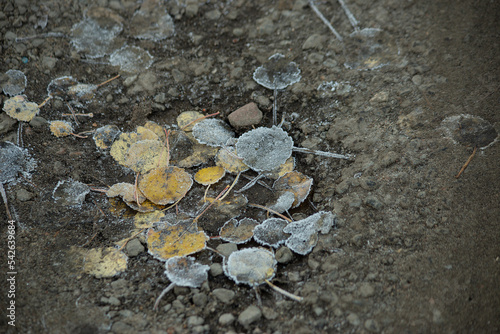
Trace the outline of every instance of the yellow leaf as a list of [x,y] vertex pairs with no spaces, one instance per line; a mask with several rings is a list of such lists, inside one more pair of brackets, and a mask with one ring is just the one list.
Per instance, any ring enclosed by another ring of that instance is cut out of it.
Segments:
[[158,140],[141,140],[143,141],[138,141],[132,144],[126,153],[124,162],[126,166],[130,168],[136,172],[145,173],[156,167],[166,167],[168,162],[168,153],[166,147]]
[[231,173],[235,173],[236,174],[248,170],[249,168],[236,154],[235,148],[231,147],[222,147],[219,151],[216,157],[216,165],[221,166],[226,170]]
[[190,175],[181,168],[172,166],[170,167],[163,167],[151,169],[149,172],[139,177],[139,188],[148,199],[155,204],[164,205],[175,202],[183,198],[192,186],[193,181]]
[[84,265],[83,269],[85,273],[92,275],[98,278],[112,277],[127,269],[127,263],[128,257],[124,253],[113,247],[110,247],[105,249],[97,248],[91,249],[85,254]]
[[188,222],[175,225],[166,225],[157,232],[154,228],[148,229],[147,240],[148,250],[150,254],[161,260],[166,260],[172,257],[189,255],[203,250],[206,246],[206,241],[210,238],[202,231],[198,231],[195,226],[190,226],[191,224],[188,220]]
[[278,192],[284,192],[288,191],[293,193],[295,197],[292,207],[296,207],[302,203],[308,195],[310,191],[313,181],[313,179],[301,173],[296,171],[292,171],[287,173],[276,181],[273,186],[273,189]]
[[102,149],[107,149],[111,146],[114,141],[116,137],[120,132],[120,131],[117,126],[113,125],[107,125],[97,129],[93,136],[96,146]]
[[[180,129],[184,130],[184,131],[188,132],[192,131],[193,126],[198,122],[193,122],[194,120],[199,119],[204,116],[200,113],[195,111],[187,111],[182,113],[177,117],[177,123]],[[193,123],[188,126],[187,125],[192,122]]]
[[71,124],[65,121],[52,121],[50,124],[50,129],[53,135],[57,137],[64,137],[72,134],[73,132],[73,128]]
[[162,218],[166,215],[161,211],[159,210],[155,210],[155,211],[144,213],[137,213],[134,217],[134,224],[136,228],[140,229],[147,228],[151,228],[155,222],[159,222],[161,218]]
[[210,185],[215,183],[219,181],[225,174],[225,169],[222,167],[218,166],[214,166],[212,167],[208,167],[200,169],[194,176],[195,181],[203,185]]
[[28,122],[32,120],[37,113],[39,112],[39,108],[37,104],[32,102],[27,101],[24,96],[20,95],[9,98],[4,103],[3,109],[9,116],[17,120],[22,121]]
[[287,173],[293,171],[295,166],[295,158],[291,157],[287,159],[285,163],[281,164],[278,168],[272,171],[268,172],[264,172],[264,174],[268,177],[272,179],[277,179],[281,177]]
[[142,140],[158,140],[158,136],[151,131],[143,127],[139,126],[136,132],[132,132],[124,133],[120,134],[119,138],[115,141],[111,147],[110,153],[113,158],[119,163],[126,166],[126,154],[131,146],[135,143]]
[[144,125],[143,127],[153,132],[157,136],[159,140],[163,142],[165,139],[165,132],[163,127],[156,123],[152,121],[147,121]]

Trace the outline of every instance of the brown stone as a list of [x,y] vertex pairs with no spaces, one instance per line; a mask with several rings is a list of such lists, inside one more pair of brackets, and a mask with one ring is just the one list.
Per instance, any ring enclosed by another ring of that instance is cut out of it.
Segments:
[[247,104],[233,112],[227,117],[231,125],[236,128],[239,127],[244,127],[258,124],[261,122],[263,115],[254,102],[252,102]]

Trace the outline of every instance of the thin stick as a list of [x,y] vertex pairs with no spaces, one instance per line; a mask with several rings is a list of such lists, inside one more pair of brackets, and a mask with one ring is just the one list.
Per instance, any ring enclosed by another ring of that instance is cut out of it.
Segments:
[[[89,117],[91,118],[95,116],[94,115],[93,113],[75,113],[74,116],[78,116]],[[62,114],[62,116],[73,116],[73,114]]]
[[71,107],[69,103],[66,103],[67,106],[71,112],[72,115],[76,123],[79,124],[78,120],[77,120],[75,112],[72,107]]
[[137,172],[135,179],[134,188],[134,197],[139,208],[141,207],[141,204],[139,202],[138,182],[138,179],[140,172]]
[[344,155],[333,153],[315,150],[310,149],[306,148],[293,147],[292,149],[294,152],[305,153],[313,154],[332,158],[336,158],[341,159],[350,160],[354,157],[351,155]]
[[475,154],[477,150],[477,147],[474,147],[474,149],[472,153],[468,159],[462,167],[459,172],[459,173],[454,177],[458,179],[460,176],[465,170],[471,161]]
[[275,285],[266,279],[265,278],[265,282],[272,288],[276,291],[296,301],[301,302],[303,299],[303,297],[298,296],[284,290]]
[[356,32],[358,32],[360,30],[358,21],[356,19],[343,0],[338,0],[350,22],[355,31]]
[[165,295],[166,294],[176,286],[176,284],[175,283],[171,283],[167,288],[165,288],[156,300],[153,310],[157,312],[158,306],[161,300]]
[[52,99],[52,96],[48,96],[44,101],[41,101],[43,102],[39,104],[38,107],[39,108],[43,107],[48,101]]
[[236,184],[238,181],[241,174],[241,172],[239,172],[236,177],[231,186],[228,190],[219,200],[222,201],[230,192]]
[[120,77],[120,74],[116,75],[116,76],[105,81],[97,85],[97,89],[98,88],[116,79]]
[[260,208],[268,211],[273,213],[273,214],[277,215],[286,220],[289,222],[291,222],[293,221],[289,218],[278,212],[274,210],[258,204],[253,203],[249,203],[248,206],[253,207]]
[[193,222],[197,222],[200,217],[218,200],[219,200],[221,196],[223,196],[230,187],[231,186],[226,186],[224,190],[209,204],[198,216],[194,218]]
[[244,186],[238,190],[234,192],[239,193],[240,193],[244,191],[249,189],[250,188],[262,178],[265,176],[263,173],[259,173],[259,174]]
[[78,134],[73,133],[69,133],[72,135],[76,137],[84,139],[89,138],[87,136],[83,136]]
[[313,1],[314,0],[309,0],[309,4],[310,6],[316,14],[323,22],[332,32],[336,37],[338,40],[342,42],[343,40],[342,36],[336,31],[330,23],[323,15],[315,5]]
[[278,90],[276,89],[274,89],[274,93],[273,110],[273,125],[276,125],[277,123],[277,100]]
[[13,220],[8,206],[8,202],[6,193],[2,183],[0,181],[0,192],[4,202],[6,210],[7,215],[9,220]]
[[201,117],[192,121],[186,125],[181,128],[181,130],[183,130],[192,124],[199,121],[209,117],[215,116],[221,113],[219,112],[218,112],[204,116]]

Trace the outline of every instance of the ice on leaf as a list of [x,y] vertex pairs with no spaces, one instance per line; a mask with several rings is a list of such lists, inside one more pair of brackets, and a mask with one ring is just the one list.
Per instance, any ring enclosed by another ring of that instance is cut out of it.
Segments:
[[231,146],[227,146],[220,149],[216,157],[216,165],[220,166],[230,173],[236,174],[248,170],[249,168],[242,160],[241,158],[237,156],[235,148]]
[[498,138],[498,134],[495,129],[494,125],[480,117],[467,114],[462,114],[448,117],[443,120],[441,124],[447,136],[454,141],[466,146],[469,146],[481,148],[485,148],[493,143]]
[[161,221],[161,219],[166,215],[162,212],[164,211],[156,210],[155,211],[143,213],[139,212],[134,217],[134,224],[137,229],[150,228],[156,223]]
[[293,171],[295,167],[295,160],[292,156],[286,160],[286,162],[282,164],[277,168],[271,171],[268,171],[264,172],[265,176],[272,179],[277,179],[281,177],[287,173]]
[[225,241],[230,242],[237,244],[241,244],[246,242],[252,238],[254,229],[259,223],[255,220],[251,218],[244,218],[238,221],[238,220],[233,218],[228,221],[224,224],[220,230],[220,235],[221,239]]
[[184,169],[173,166],[167,167],[153,168],[147,173],[139,176],[139,188],[146,197],[155,204],[164,205],[176,202],[184,197],[191,187],[193,183],[192,177]]
[[292,84],[301,80],[300,70],[295,62],[287,62],[284,55],[278,53],[269,57],[268,62],[256,69],[253,75],[253,79],[259,84],[271,90],[280,90],[285,88]]
[[139,126],[135,132],[121,133],[118,139],[114,141],[111,147],[110,152],[111,156],[119,163],[122,165],[127,166],[126,160],[128,151],[131,146],[135,143],[142,140],[158,140],[158,136],[150,130]]
[[168,224],[170,223],[159,225],[158,229],[154,227],[148,230],[147,239],[148,250],[151,255],[160,260],[167,260],[170,258],[177,256],[186,256],[201,251],[206,247],[207,235],[202,231],[198,231],[197,226],[189,220],[188,221],[174,225]]
[[200,184],[205,185],[210,185],[216,183],[221,179],[223,178],[225,174],[225,170],[223,167],[217,166],[213,166],[211,167],[206,167],[199,170],[194,176],[195,181]]
[[388,32],[375,28],[366,28],[353,32],[345,41],[347,60],[344,66],[350,69],[365,70],[375,70],[395,62],[399,62],[400,54],[398,46],[395,40]]
[[6,81],[2,83],[3,91],[5,95],[14,96],[19,95],[23,93],[26,87],[27,83],[27,79],[25,75],[22,71],[12,69],[5,72],[6,77]]
[[170,281],[176,285],[194,288],[200,287],[202,283],[208,279],[208,270],[211,268],[207,265],[198,264],[193,257],[177,256],[167,260],[165,264],[165,273]]
[[25,151],[24,152],[21,148],[10,142],[0,142],[0,183],[7,183],[17,179],[19,173],[21,173],[27,169],[27,163]]
[[282,213],[290,209],[295,201],[295,194],[292,192],[288,191],[284,191],[284,192],[277,193],[277,198],[272,202],[267,204],[268,208],[275,211],[279,213]]
[[235,136],[234,132],[230,128],[225,122],[219,119],[215,119],[204,119],[195,124],[193,128],[192,132],[194,136],[199,143],[208,145],[214,147],[218,147],[228,145],[231,143]]
[[49,126],[50,130],[54,136],[59,137],[65,137],[71,135],[74,131],[72,126],[69,122],[63,121],[52,121]]
[[16,120],[28,122],[32,120],[39,111],[38,103],[31,102],[27,101],[25,97],[21,95],[17,95],[6,100],[4,103],[3,109],[6,113],[8,115]]
[[48,95],[53,98],[56,97],[64,101],[70,101],[75,100],[87,102],[91,100],[94,96],[98,86],[93,84],[87,84],[79,83],[77,80],[70,76],[62,76],[64,77],[57,78],[51,81],[47,87]]
[[117,126],[115,125],[107,125],[96,129],[96,130],[93,136],[94,141],[97,147],[101,149],[106,149],[110,148],[116,138],[121,132]]
[[109,60],[111,65],[120,67],[121,71],[131,73],[139,73],[147,69],[151,66],[153,62],[153,58],[148,51],[136,46],[129,46],[127,45],[113,52],[110,56]]
[[254,239],[259,243],[266,246],[270,246],[274,248],[277,248],[286,241],[289,236],[289,234],[283,232],[283,229],[289,224],[286,220],[279,218],[269,218],[254,228]]
[[325,234],[329,233],[330,229],[335,225],[335,216],[330,212],[321,211],[306,218],[295,222],[289,223],[283,230],[284,232],[293,234],[286,240],[286,246],[293,251],[301,255],[305,255],[312,251],[318,240],[318,232]]
[[197,120],[202,118],[204,116],[200,113],[195,111],[185,111],[180,114],[177,118],[177,124],[179,128],[187,132],[191,132],[195,124],[200,121],[194,122]]
[[293,141],[291,137],[283,130],[278,127],[274,126],[270,128],[261,127],[247,132],[240,136],[236,144],[236,149],[238,156],[242,158],[244,163],[256,171],[272,171],[279,167],[281,164],[285,163],[292,153]]
[[83,271],[98,278],[107,278],[112,277],[126,270],[128,258],[122,251],[112,247],[109,247],[104,249],[100,248],[89,249],[85,254]]
[[263,284],[266,280],[270,280],[275,276],[277,263],[273,253],[262,248],[248,248],[231,253],[223,268],[226,275],[238,284],[246,284],[253,287]]
[[287,173],[276,181],[273,186],[273,189],[279,193],[291,192],[295,195],[295,199],[293,203],[294,208],[301,204],[307,197],[309,193],[313,183],[313,179],[301,173],[296,171],[292,171]]
[[136,11],[132,17],[130,24],[130,34],[138,39],[145,39],[157,42],[173,36],[175,31],[173,19],[167,12],[165,8],[158,1],[152,0],[146,0],[138,11]]
[[59,181],[53,191],[52,196],[56,203],[60,205],[67,206],[81,206],[84,201],[86,196],[90,191],[88,186],[80,182],[72,180],[62,180],[64,181]]
[[116,47],[115,38],[120,34],[123,29],[123,24],[109,16],[99,18],[92,14],[93,17],[87,17],[72,26],[71,32],[72,36],[71,42],[77,52],[83,53],[90,58],[98,58],[110,54]]

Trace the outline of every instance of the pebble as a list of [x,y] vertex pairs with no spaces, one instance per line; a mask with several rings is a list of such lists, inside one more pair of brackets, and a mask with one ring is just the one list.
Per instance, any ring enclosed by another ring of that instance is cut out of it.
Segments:
[[29,123],[29,125],[35,129],[39,129],[43,127],[44,128],[48,125],[48,121],[44,118],[39,116],[35,116]]
[[275,28],[275,27],[271,18],[266,17],[261,19],[257,20],[257,26],[255,31],[257,35],[262,37],[263,36],[270,35],[274,32]]
[[276,310],[275,308],[268,307],[264,306],[263,308],[262,306],[263,316],[268,320],[274,320],[278,318],[279,314]]
[[210,265],[210,274],[214,277],[218,276],[222,274],[223,274],[223,268],[221,264],[219,263],[212,263],[214,264]]
[[293,257],[293,254],[289,248],[285,246],[281,247],[276,251],[275,257],[278,262],[279,263],[283,264],[287,263],[291,261]]
[[192,298],[193,302],[196,306],[203,307],[207,304],[208,300],[208,296],[204,293],[195,293]]
[[385,91],[380,91],[382,92],[377,92],[370,100],[371,103],[378,103],[387,102],[389,98],[389,93]]
[[42,58],[42,67],[43,67],[50,70],[54,69],[55,66],[57,62],[57,58],[55,58],[46,56]]
[[376,333],[380,332],[380,327],[377,321],[376,321],[372,319],[367,319],[364,324],[365,329],[369,331],[369,332]]
[[196,316],[191,316],[187,318],[187,325],[190,327],[199,326],[203,324],[204,323],[204,319],[202,317]]
[[126,252],[129,257],[134,257],[145,251],[145,249],[141,242],[136,238],[129,241],[126,246]]
[[233,243],[224,243],[217,246],[216,250],[218,251],[227,258],[232,253],[238,250],[237,245]]
[[366,205],[376,210],[379,210],[383,208],[383,204],[377,197],[373,196],[367,196],[364,201],[365,205]]
[[220,11],[217,9],[213,10],[212,10],[205,13],[205,18],[208,20],[218,20],[221,16],[222,15]]
[[232,303],[233,299],[235,296],[235,292],[231,290],[222,288],[218,288],[220,289],[214,289],[212,292],[212,293],[216,298],[224,303],[228,304]]
[[104,304],[108,304],[114,306],[119,306],[121,303],[119,299],[113,296],[112,296],[108,298],[106,297],[101,297],[100,301]]
[[0,134],[4,134],[10,131],[15,129],[15,126],[17,122],[16,120],[10,117],[6,114],[4,113],[0,113]]
[[359,288],[358,291],[360,295],[361,296],[367,298],[372,296],[375,294],[375,290],[371,284],[369,283],[362,283]]
[[353,326],[358,326],[362,323],[361,322],[357,314],[353,313],[350,313],[346,318],[349,323]]
[[225,313],[220,316],[218,320],[219,324],[223,326],[231,325],[234,321],[235,320],[235,316],[233,314],[229,313]]
[[262,315],[262,313],[260,309],[256,306],[252,305],[248,307],[238,316],[238,321],[242,326],[247,327],[252,323],[257,321],[261,319]]
[[423,79],[421,75],[415,75],[412,77],[412,81],[415,85],[420,86],[422,83]]
[[323,36],[318,34],[314,34],[310,36],[306,39],[306,40],[302,46],[302,50],[316,49],[319,50],[323,48],[325,44],[326,38],[326,36]]
[[129,333],[133,332],[134,328],[131,326],[121,321],[118,321],[112,324],[111,331],[114,333]]
[[256,125],[260,123],[263,117],[262,113],[259,109],[256,103],[251,102],[238,109],[231,113],[228,117],[229,122],[234,128]]
[[20,189],[16,191],[16,197],[19,201],[24,202],[31,200],[34,196],[34,194],[30,192],[23,188]]

